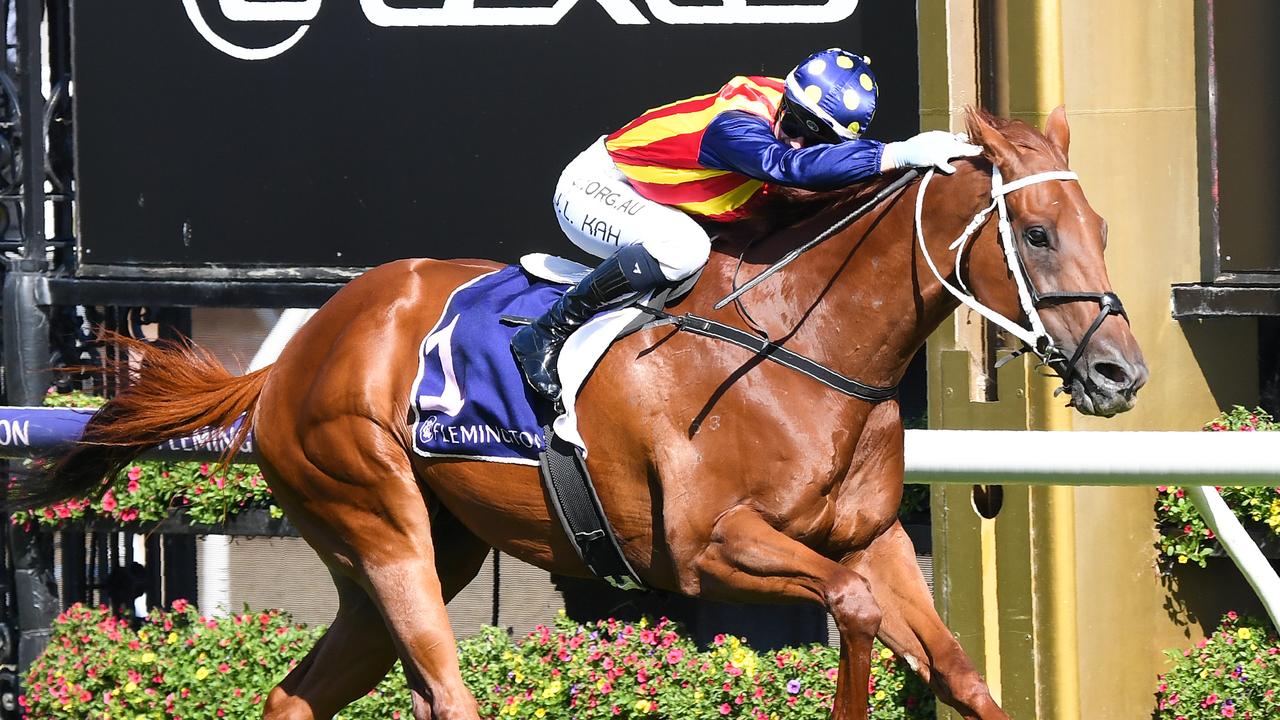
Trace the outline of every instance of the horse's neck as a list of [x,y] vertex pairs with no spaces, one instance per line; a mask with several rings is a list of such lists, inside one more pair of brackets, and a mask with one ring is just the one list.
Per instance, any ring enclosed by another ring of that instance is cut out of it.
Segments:
[[[920,184],[916,183],[808,253],[742,298],[744,312],[776,341],[837,371],[870,384],[889,385],[898,382],[912,357],[930,334],[957,306],[957,301],[944,290],[921,259],[914,233],[915,200]],[[934,179],[925,208],[926,237],[932,257],[945,274],[955,257],[947,247],[979,208],[989,187],[990,177],[965,163],[955,177]],[[846,202],[839,210],[818,213],[813,219],[780,231],[761,243],[756,263],[745,265],[733,281],[738,262],[736,255],[719,255],[710,274],[719,280],[705,288],[720,297],[733,284],[740,285],[786,251],[825,230],[857,205]]]

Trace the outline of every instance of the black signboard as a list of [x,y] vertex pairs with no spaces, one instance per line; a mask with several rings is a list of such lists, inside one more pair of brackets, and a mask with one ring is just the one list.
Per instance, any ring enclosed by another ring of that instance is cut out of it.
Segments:
[[782,75],[811,51],[838,46],[871,56],[881,87],[881,105],[870,134],[883,139],[910,135],[918,125],[915,4],[898,0],[777,0],[691,5],[671,0],[439,0],[138,0],[125,2],[77,1],[73,9],[81,273],[107,275],[148,267],[199,275],[261,276],[261,269],[302,268],[297,277],[318,276],[324,268],[365,267],[404,256],[515,258],[533,248],[571,252],[551,213],[551,196],[560,169],[595,138],[625,123],[647,108],[715,89],[735,74]]

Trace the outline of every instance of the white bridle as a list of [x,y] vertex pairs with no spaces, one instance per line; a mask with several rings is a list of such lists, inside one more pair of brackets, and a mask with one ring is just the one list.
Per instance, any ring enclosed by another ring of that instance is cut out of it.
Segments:
[[[1078,180],[1078,175],[1071,171],[1050,171],[1024,177],[1006,184],[997,168],[992,168],[991,204],[977,213],[958,238],[949,245],[949,250],[955,251],[955,276],[961,287],[957,287],[945,279],[936,266],[925,243],[922,219],[924,199],[928,185],[935,172],[931,167],[925,174],[916,198],[915,215],[915,230],[919,245],[928,266],[943,287],[961,302],[985,318],[1019,338],[1037,355],[1047,362],[1054,353],[1062,354],[1044,327],[1017,251],[1009,218],[1005,196],[1021,188],[1048,181]],[[965,286],[960,271],[961,262],[967,242],[979,229],[993,210],[998,211],[1000,236],[1006,261],[1017,285],[1020,303],[1031,325],[1030,330],[981,303]]]

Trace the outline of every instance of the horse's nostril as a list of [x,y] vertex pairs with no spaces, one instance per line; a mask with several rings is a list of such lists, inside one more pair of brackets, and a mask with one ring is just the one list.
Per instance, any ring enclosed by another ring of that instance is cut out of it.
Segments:
[[1094,372],[1116,386],[1125,387],[1129,382],[1129,374],[1121,365],[1111,362],[1095,362],[1092,368]]

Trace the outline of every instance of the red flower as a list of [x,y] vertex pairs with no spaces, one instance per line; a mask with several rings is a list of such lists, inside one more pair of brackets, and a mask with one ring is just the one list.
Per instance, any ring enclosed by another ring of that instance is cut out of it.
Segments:
[[719,711],[721,715],[726,715],[730,714],[732,710],[731,706],[727,703],[724,703],[720,706]]

